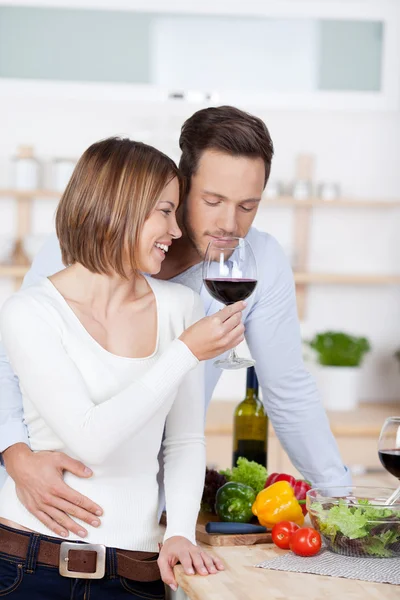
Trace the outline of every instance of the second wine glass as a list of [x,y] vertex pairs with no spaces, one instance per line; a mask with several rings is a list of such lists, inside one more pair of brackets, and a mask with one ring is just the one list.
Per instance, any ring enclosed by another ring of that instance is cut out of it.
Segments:
[[[381,463],[388,472],[400,480],[400,416],[394,416],[386,419],[381,431],[378,444],[378,453]],[[388,499],[384,504],[392,504],[396,502],[400,499],[400,485],[395,492]]]
[[[254,292],[257,284],[257,271],[255,258],[249,242],[243,238],[216,238],[208,245],[203,265],[203,281],[211,296],[217,300],[227,305],[246,299]],[[256,365],[254,360],[238,357],[234,347],[227,359],[220,359],[214,362],[215,367],[232,370]]]

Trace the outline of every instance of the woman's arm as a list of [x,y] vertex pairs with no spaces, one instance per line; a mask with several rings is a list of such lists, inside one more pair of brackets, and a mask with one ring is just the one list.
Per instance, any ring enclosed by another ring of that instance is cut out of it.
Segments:
[[204,485],[205,469],[204,408],[204,373],[203,364],[199,366],[184,377],[167,419],[164,443],[164,480],[166,501],[167,525],[164,541],[173,536],[181,536],[185,537],[195,544],[195,529]]
[[[202,364],[185,376],[180,386],[176,397],[167,419],[164,443],[164,476],[167,516],[167,527],[164,538],[164,542],[158,561],[163,581],[175,591],[177,586],[172,567],[180,562],[186,574],[198,573],[202,575],[213,574],[224,569],[223,563],[217,558],[209,555],[201,548],[196,546],[195,530],[204,483],[205,471],[205,442],[204,435],[205,413],[204,370]],[[203,308],[199,302],[196,307],[192,319],[200,319],[203,313]]]
[[22,387],[48,425],[80,459],[89,464],[99,464],[122,443],[145,425],[163,403],[178,387],[185,375],[198,364],[198,360],[183,342],[177,339],[172,342],[157,362],[146,374],[119,393],[98,405],[93,403],[79,371],[64,349],[62,342],[62,334],[55,323],[50,321],[45,311],[31,297],[13,296],[5,304],[0,315],[0,329],[3,341],[13,369],[18,375]]
[[[174,536],[181,536],[185,537],[195,544],[195,527],[198,515],[204,483],[205,471],[205,440],[204,436],[205,414],[204,364],[200,364],[183,378],[173,404],[167,418],[163,445],[164,449],[164,480],[166,500],[167,520],[167,527],[164,540]],[[201,319],[204,315],[204,311],[200,298],[196,295],[194,306],[187,326]]]

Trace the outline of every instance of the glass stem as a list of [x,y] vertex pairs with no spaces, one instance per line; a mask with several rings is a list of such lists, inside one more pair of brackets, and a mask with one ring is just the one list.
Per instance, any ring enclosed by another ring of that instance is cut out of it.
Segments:
[[228,360],[231,362],[236,362],[238,360],[238,356],[236,352],[236,348],[232,348],[229,355]]

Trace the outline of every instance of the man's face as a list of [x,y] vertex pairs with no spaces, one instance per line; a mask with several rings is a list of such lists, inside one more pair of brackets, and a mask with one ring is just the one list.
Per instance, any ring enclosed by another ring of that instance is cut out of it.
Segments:
[[222,152],[207,150],[201,155],[196,174],[192,177],[190,191],[183,208],[183,223],[188,237],[203,259],[209,242],[215,239],[246,236],[254,220],[264,187],[265,173],[264,161],[260,158],[234,157]]

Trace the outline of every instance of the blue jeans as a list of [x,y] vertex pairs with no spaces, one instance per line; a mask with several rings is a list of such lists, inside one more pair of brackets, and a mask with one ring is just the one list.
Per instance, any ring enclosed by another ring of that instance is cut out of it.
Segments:
[[151,600],[165,600],[164,583],[160,579],[153,582],[144,583],[121,577],[116,573],[116,556],[115,549],[107,548],[107,558],[106,575],[101,579],[76,579],[61,576],[56,567],[46,566],[36,562],[41,538],[58,544],[63,541],[51,537],[26,534],[31,538],[26,559],[22,559],[0,552],[0,599],[4,598],[27,600],[118,600],[122,599]]

